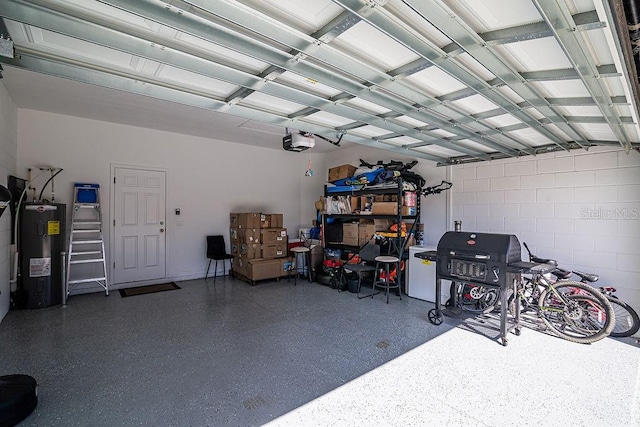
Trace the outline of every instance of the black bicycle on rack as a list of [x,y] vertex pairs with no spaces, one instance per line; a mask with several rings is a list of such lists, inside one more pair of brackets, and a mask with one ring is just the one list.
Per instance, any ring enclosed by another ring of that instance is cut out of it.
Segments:
[[[611,337],[628,337],[633,335],[640,330],[640,318],[637,312],[629,305],[625,302],[621,300],[615,295],[616,289],[610,286],[603,286],[597,288],[608,300],[611,304],[614,312],[615,324],[610,334]],[[580,276],[580,283],[587,285],[595,282],[599,280],[599,275],[577,271],[571,271],[556,267],[551,273],[560,281],[566,281],[574,275]],[[529,258],[534,262],[538,262],[541,259],[532,254],[527,245],[522,243],[529,254]],[[553,261],[551,260],[542,260],[545,261]]]

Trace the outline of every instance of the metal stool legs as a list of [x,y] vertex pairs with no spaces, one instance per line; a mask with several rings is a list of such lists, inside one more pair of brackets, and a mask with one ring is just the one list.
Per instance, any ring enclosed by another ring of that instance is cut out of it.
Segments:
[[[376,258],[376,272],[374,276],[373,291],[377,287],[384,287],[386,295],[386,302],[389,303],[389,292],[391,288],[397,288],[400,299],[402,299],[399,280],[400,274],[400,261],[398,258],[390,256],[380,256]],[[391,285],[390,274],[390,267],[393,263],[396,265],[396,280],[395,284]],[[381,278],[380,270],[381,272],[380,264],[384,265],[385,276],[384,281]],[[371,298],[378,293],[372,292]]]
[[299,274],[299,259],[300,261],[299,255],[302,255],[302,260],[304,261],[303,274],[306,274],[310,283],[312,282],[311,271],[311,261],[310,250],[307,248],[302,249],[298,248],[292,248],[292,262],[293,260],[295,265],[294,280],[294,285],[297,285],[297,278]]

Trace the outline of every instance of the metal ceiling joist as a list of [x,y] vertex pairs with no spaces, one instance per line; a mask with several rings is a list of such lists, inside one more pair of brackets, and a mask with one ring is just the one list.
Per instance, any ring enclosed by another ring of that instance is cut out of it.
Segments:
[[[516,107],[512,101],[489,85],[486,81],[472,70],[465,68],[459,63],[453,60],[434,45],[419,41],[416,37],[402,26],[385,16],[380,7],[374,7],[362,18],[378,29],[420,56],[432,62],[441,69],[476,92],[513,115],[560,146],[566,149],[566,143],[556,135],[541,126],[538,121],[527,113]],[[438,29],[440,25],[447,25],[443,21],[455,21],[441,9],[432,5],[428,8],[425,1],[421,0],[417,8],[405,1],[403,2],[420,14],[422,18],[434,24]],[[356,14],[358,9],[362,2],[361,0],[332,0]],[[471,31],[464,27],[464,43],[454,38],[450,34],[444,33],[459,45],[466,48]],[[477,38],[478,34],[472,33]],[[435,13],[437,18],[433,19]],[[486,67],[491,71],[491,67]],[[473,43],[477,43],[474,39]]]
[[[363,124],[370,124],[394,132],[398,132],[424,141],[428,143],[450,148],[447,143],[434,136],[429,136],[426,132],[410,129],[400,123],[394,123],[371,114],[330,101],[287,86],[197,57],[198,52],[186,53],[187,48],[183,46],[170,46],[176,49],[159,49],[133,35],[126,35],[130,30],[120,25],[117,31],[110,31],[89,22],[90,17],[84,15],[84,21],[71,17],[73,10],[68,9],[61,13],[50,11],[44,14],[39,6],[26,3],[22,0],[6,0],[0,7],[1,15],[17,21],[102,45],[112,47],[129,53],[241,86],[246,89],[258,89],[267,94],[309,106],[317,111],[322,110],[354,120]],[[486,159],[486,154],[470,149],[465,149],[465,154]],[[304,116],[292,114],[292,119]]]
[[358,23],[360,19],[345,11],[343,12],[312,34],[311,37],[318,39],[325,43],[328,43]]
[[[564,80],[579,79],[580,77],[576,70],[572,68],[568,69],[563,69],[549,70],[525,72],[520,72],[520,74],[526,81],[547,81]],[[604,65],[596,66],[599,77],[620,77],[621,75],[616,69],[615,64],[608,64]]]
[[[499,45],[554,36],[551,30],[544,21],[532,23],[478,34],[487,43],[493,45]],[[607,25],[600,20],[596,11],[589,11],[573,15],[573,19],[576,24],[577,31],[586,31],[603,27]]]
[[[321,40],[326,43],[329,42],[357,23],[360,20],[346,12],[344,12],[316,31],[312,36]],[[285,70],[281,68],[273,66],[270,66],[259,75],[264,78],[275,73],[282,74]],[[245,88],[240,90],[237,95],[232,98],[235,101],[245,98],[256,91]],[[300,53],[292,50],[292,56]],[[302,113],[297,116],[303,115]]]
[[[6,60],[10,65],[46,74],[63,77],[93,85],[110,88],[136,94],[167,100],[182,104],[204,109],[223,113],[293,129],[301,129],[330,138],[336,137],[336,130],[271,113],[258,111],[238,104],[234,105],[199,94],[186,92],[181,88],[165,86],[155,81],[143,81],[136,75],[128,75],[114,70],[110,73],[99,70],[92,69],[90,63],[79,63],[71,64],[59,62],[59,58],[49,60],[31,56],[27,51],[20,51],[20,58]],[[446,165],[447,159],[426,153],[394,146],[371,138],[359,137],[355,135],[346,135],[345,139],[355,143],[394,152],[400,154],[440,162]]]
[[[478,34],[488,45],[499,45],[519,42],[554,36],[548,25],[544,21],[533,23]],[[596,11],[590,11],[573,15],[574,22],[576,22],[578,31],[585,31],[605,27],[605,23],[600,21]],[[433,66],[433,64],[422,59],[418,59],[395,70],[390,71],[389,74],[396,77],[405,76],[413,74]],[[452,43],[442,48],[443,51],[452,55],[463,53],[463,50],[457,43]]]
[[[588,106],[597,105],[594,99],[590,97],[561,97],[559,98],[547,98],[547,100],[551,105],[562,106]],[[630,105],[625,96],[613,96],[609,98],[611,105]]]
[[[422,121],[436,124],[443,129],[462,134],[467,138],[498,151],[511,155],[518,155],[518,150],[509,147],[514,144],[520,146],[520,151],[528,151],[528,145],[507,136],[503,136],[507,141],[491,140],[482,137],[477,129],[467,131],[466,127],[486,128],[485,124],[469,122],[465,127],[456,126],[451,122],[468,116],[461,111],[442,104],[416,89],[399,84],[392,76],[356,60],[350,56],[338,51],[311,37],[292,30],[276,20],[265,17],[259,17],[238,3],[224,0],[192,0],[187,2],[209,14],[214,15],[289,47],[336,69],[332,71],[326,69],[311,69],[309,62],[301,61],[289,65],[292,71],[312,78],[332,87],[347,92],[374,103]],[[127,11],[149,17],[153,12],[153,5],[143,5],[138,2],[133,5],[123,0],[99,0],[105,3],[113,5]],[[365,88],[360,84],[352,80],[345,81],[344,72],[363,80],[383,87],[395,95],[389,96],[370,87]],[[198,36],[219,44],[228,40],[210,39],[210,32]],[[430,114],[430,110],[443,114],[453,120],[444,120],[436,115]],[[413,101],[409,108],[399,101],[399,97]],[[261,55],[258,51],[252,55]],[[166,25],[173,26],[165,20]],[[357,90],[354,85],[361,86]],[[244,54],[250,54],[244,49]],[[187,31],[183,26],[182,30]]]
[[584,50],[585,42],[581,34],[575,30],[576,25],[564,4],[560,4],[555,0],[533,0],[536,7],[552,30],[557,41],[574,67],[596,103],[623,148],[628,152],[631,148],[630,141],[608,101],[609,97],[601,81],[595,64],[591,58]]
[[[516,70],[504,62],[491,46],[484,42],[476,33],[457,17],[452,17],[452,12],[438,0],[423,0],[417,1],[401,0],[428,21],[439,29],[448,37],[460,46],[492,73],[507,84],[511,89],[524,99],[529,101],[540,113],[547,117],[551,117],[558,120],[558,128],[580,145],[586,145],[586,137],[578,130],[572,127],[567,123],[560,123],[562,115],[545,100],[542,94],[526,83]],[[564,149],[568,149],[567,143],[555,134],[540,125],[536,119],[525,111],[519,109],[510,113]],[[492,90],[483,90],[482,94],[492,100],[498,95]],[[504,109],[504,103],[495,102]],[[498,98],[504,98],[500,94]]]

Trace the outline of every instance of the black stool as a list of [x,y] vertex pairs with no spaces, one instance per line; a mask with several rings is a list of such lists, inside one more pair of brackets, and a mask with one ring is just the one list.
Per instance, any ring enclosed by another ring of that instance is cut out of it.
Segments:
[[[394,256],[378,256],[375,258],[376,264],[376,272],[374,277],[373,290],[377,287],[384,287],[385,289],[387,300],[386,302],[389,303],[389,290],[397,288],[400,299],[402,300],[399,280],[400,266],[400,259]],[[394,264],[396,265],[396,282],[392,283],[390,279],[390,266]],[[380,273],[384,268],[386,275],[383,280]],[[371,296],[375,295],[377,293],[373,293]]]

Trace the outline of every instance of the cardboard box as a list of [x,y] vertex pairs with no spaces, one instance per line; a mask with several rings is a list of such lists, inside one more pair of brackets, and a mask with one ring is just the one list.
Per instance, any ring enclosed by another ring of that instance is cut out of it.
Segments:
[[328,172],[328,181],[331,182],[342,179],[348,178],[353,176],[357,168],[351,165],[343,165],[332,168],[330,168]]
[[285,237],[284,241],[267,244],[262,245],[261,257],[265,259],[280,258],[287,257],[288,253],[288,243]]
[[283,214],[270,214],[270,220],[271,224],[270,224],[272,228],[283,228]]
[[286,276],[289,271],[285,271],[283,259],[257,259],[255,260],[249,260],[248,265],[248,269],[246,277],[252,280],[261,280],[277,278]]
[[267,229],[260,229],[260,243],[265,244],[274,244],[280,242],[287,241],[287,228],[271,228]]
[[231,227],[234,228],[244,229],[248,228],[252,229],[254,228],[256,229],[260,228],[260,223],[261,213],[231,213],[230,216]]
[[389,228],[393,225],[395,221],[388,219],[374,219],[375,232],[376,231],[385,232],[389,231]]
[[239,243],[244,244],[256,244],[260,242],[260,229],[251,228],[253,229],[238,229],[238,239]]
[[380,202],[374,201],[372,208],[372,215],[398,215],[398,202]]
[[242,258],[251,259],[261,258],[261,247],[258,243],[251,244],[245,243],[240,243],[239,254]]
[[374,220],[361,220],[358,226],[358,245],[364,245],[364,243],[370,240],[375,233],[375,225]]
[[232,263],[234,272],[246,277],[249,277],[249,260],[245,258],[240,256],[235,256]]
[[413,206],[403,206],[402,209],[402,215],[405,216],[415,216],[417,213],[417,207]]
[[346,245],[359,246],[359,223],[343,223],[343,233],[342,244]]
[[361,201],[362,197],[356,196],[349,196],[350,203],[352,212],[359,211],[361,210]]
[[260,228],[266,229],[267,228],[283,228],[283,214],[261,214],[261,223]]

